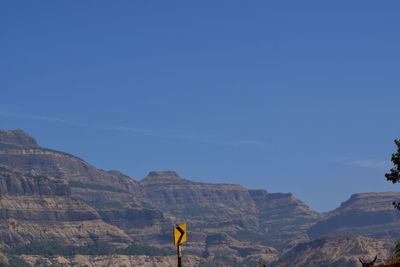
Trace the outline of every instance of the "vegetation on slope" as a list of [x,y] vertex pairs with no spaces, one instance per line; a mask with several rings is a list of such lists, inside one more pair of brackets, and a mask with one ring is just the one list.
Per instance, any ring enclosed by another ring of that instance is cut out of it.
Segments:
[[169,250],[163,249],[148,245],[133,243],[124,248],[118,248],[108,243],[99,241],[83,246],[64,246],[56,242],[48,241],[41,241],[39,242],[35,242],[25,245],[21,245],[5,250],[6,254],[17,255],[32,255],[55,256],[57,255],[62,256],[85,255],[109,255],[113,254],[128,255],[137,255],[160,256],[172,255],[174,253]]

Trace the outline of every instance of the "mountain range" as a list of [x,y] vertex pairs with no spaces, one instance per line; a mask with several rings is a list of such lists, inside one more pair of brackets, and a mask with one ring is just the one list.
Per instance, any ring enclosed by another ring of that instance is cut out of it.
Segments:
[[311,209],[291,193],[272,193],[262,189],[254,190],[232,184],[217,184],[194,182],[181,177],[175,171],[151,171],[142,180],[135,180],[117,171],[100,170],[74,155],[39,146],[33,137],[21,130],[0,130],[0,250],[0,261],[11,266],[66,266],[175,266],[175,261],[172,231],[174,225],[185,222],[188,226],[188,242],[183,245],[184,261],[185,266],[255,266],[258,262],[270,266],[359,266],[358,257],[369,258],[379,255],[380,260],[388,258],[394,242],[400,238],[400,213],[392,208],[392,202],[400,199],[400,193],[392,192],[355,194],[333,211],[321,214]]

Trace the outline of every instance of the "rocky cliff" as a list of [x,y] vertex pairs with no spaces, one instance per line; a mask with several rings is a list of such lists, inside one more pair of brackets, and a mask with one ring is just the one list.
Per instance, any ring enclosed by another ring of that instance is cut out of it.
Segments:
[[[15,245],[19,242],[30,242],[40,235],[42,239],[59,240],[66,238],[79,243],[74,235],[81,235],[81,243],[90,242],[76,222],[93,223],[102,227],[97,227],[97,236],[104,236],[104,240],[115,243],[128,243],[134,240],[163,247],[171,247],[171,229],[176,222],[188,222],[191,235],[186,250],[190,253],[216,261],[219,256],[232,254],[230,260],[238,261],[256,258],[275,259],[279,251],[270,246],[280,243],[281,247],[285,238],[303,241],[307,225],[315,221],[318,215],[290,194],[270,194],[263,190],[253,191],[238,185],[198,183],[181,178],[178,174],[172,171],[158,172],[154,171],[138,182],[116,171],[103,171],[70,154],[40,147],[32,137],[18,129],[17,131],[1,131],[0,136],[0,162],[5,170],[2,174],[0,183],[0,192],[7,200],[2,213],[3,225],[7,225],[8,220],[16,220],[21,226],[24,221],[23,235],[18,238],[13,238]],[[250,242],[257,243],[252,250],[245,249]],[[281,208],[286,212],[285,225],[278,221],[284,218]],[[27,237],[26,233],[35,227],[34,235]],[[68,229],[69,237],[59,228]],[[221,233],[227,238],[214,239]],[[278,204],[279,208],[270,208]],[[9,239],[5,244],[12,244]],[[92,240],[101,238],[93,236]],[[45,229],[51,233],[46,235]]]
[[308,240],[307,230],[320,219],[320,214],[312,210],[302,202],[289,193],[268,193],[264,190],[251,190],[250,194],[255,202],[257,211],[257,217],[259,221],[259,231],[263,233],[266,240],[270,240],[270,244],[278,248],[282,248],[296,244],[296,243]]
[[33,147],[37,147],[37,143],[36,140],[22,130],[0,130],[0,143],[5,144],[13,144],[21,146]]
[[[225,184],[214,184],[193,182],[182,178],[176,173],[172,171],[158,172],[154,171],[138,183],[144,188],[151,205],[158,207],[166,213],[172,216],[171,220],[176,223],[185,222],[190,222],[191,232],[191,252],[202,256],[220,255],[240,255],[245,258],[250,255],[263,255],[270,260],[277,256],[277,251],[271,247],[281,249],[287,246],[290,241],[294,244],[308,239],[306,232],[309,226],[317,221],[319,214],[309,208],[291,194],[271,194],[264,190],[250,190],[239,185]],[[248,251],[248,255],[242,251],[233,253],[231,248],[248,247],[251,242],[257,242],[261,248]],[[213,241],[213,246],[208,246],[208,241],[222,233],[230,237],[217,246],[218,239]],[[228,244],[237,244],[230,246]],[[219,251],[214,253],[213,250]]]
[[400,239],[400,212],[392,207],[392,202],[400,200],[400,193],[389,192],[383,193],[365,193],[352,195],[349,200],[342,203],[338,208],[333,211],[326,213],[320,221],[309,229],[308,232],[311,237],[316,237],[320,235],[332,234],[341,235],[362,235],[381,239],[396,240]]
[[67,182],[61,179],[48,177],[40,175],[25,174],[3,166],[0,169],[0,246],[12,246],[24,243],[49,239],[59,241],[65,243],[82,244],[90,242],[94,240],[104,240],[113,243],[127,243],[132,239],[115,226],[104,223],[97,211],[85,203],[81,201],[71,198],[70,189]]
[[[144,179],[137,181],[117,171],[107,171],[101,170],[70,154],[40,147],[32,137],[20,130],[10,131],[0,131],[0,246],[9,248],[42,240],[53,241],[66,245],[83,246],[98,242],[105,242],[117,247],[125,247],[134,242],[172,249],[172,227],[177,223],[188,222],[189,240],[185,245],[185,253],[192,255],[193,266],[251,265],[258,261],[266,263],[276,261],[283,252],[285,256],[280,258],[276,266],[283,266],[286,258],[308,257],[314,265],[318,261],[312,253],[325,253],[324,260],[333,264],[340,253],[350,247],[351,239],[326,239],[309,240],[325,234],[361,234],[377,238],[399,237],[398,212],[392,209],[391,203],[400,197],[398,193],[372,193],[355,195],[334,211],[321,215],[313,210],[289,193],[270,193],[264,190],[250,190],[239,185],[200,183],[181,178],[175,171],[152,171]],[[110,260],[106,257],[71,256],[62,258],[72,267],[80,259],[93,265]],[[162,258],[147,258],[143,256],[121,255],[115,258],[116,262],[160,262]],[[54,263],[60,258],[29,255],[24,258],[31,263],[41,259]],[[337,247],[337,254],[329,254],[324,244]],[[357,255],[365,255],[381,251],[369,250]],[[355,243],[366,244],[365,239],[355,239]],[[351,261],[345,258],[346,264]]]

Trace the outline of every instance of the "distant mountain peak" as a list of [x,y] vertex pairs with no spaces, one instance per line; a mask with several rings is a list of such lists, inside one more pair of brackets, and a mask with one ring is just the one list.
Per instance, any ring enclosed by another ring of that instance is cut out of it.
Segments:
[[13,144],[23,146],[32,146],[37,147],[38,145],[35,139],[28,134],[22,130],[16,129],[18,130],[0,130],[0,143],[7,144]]
[[150,171],[149,174],[140,182],[151,183],[158,183],[175,182],[179,182],[185,180],[179,176],[175,171]]

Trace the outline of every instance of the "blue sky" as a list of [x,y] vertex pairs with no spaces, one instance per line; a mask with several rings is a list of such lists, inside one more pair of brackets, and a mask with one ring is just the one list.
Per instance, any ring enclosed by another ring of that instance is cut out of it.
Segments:
[[400,125],[398,121],[400,92],[400,22],[399,1],[140,1],[1,1],[0,6],[0,129],[23,129],[35,137],[42,146],[72,153],[103,169],[117,169],[139,181],[151,170],[175,170],[183,177],[197,181],[240,184],[252,188],[262,188],[272,192],[292,192],[317,211],[326,211],[336,207],[355,192],[396,191],[400,188],[385,181],[384,174],[390,167],[390,154],[396,150],[392,140],[400,137]]

